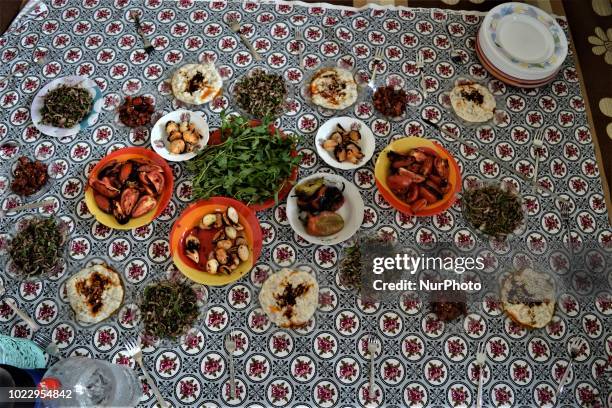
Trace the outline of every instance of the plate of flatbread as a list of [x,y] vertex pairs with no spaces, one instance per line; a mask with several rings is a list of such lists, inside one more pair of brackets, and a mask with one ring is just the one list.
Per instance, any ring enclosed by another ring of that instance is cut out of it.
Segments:
[[552,319],[554,314],[556,298],[556,290],[554,282],[548,274],[538,271],[530,267],[527,267],[509,274],[502,280],[501,291],[501,301],[505,312],[512,320],[521,325],[528,328],[541,328],[546,326]]
[[262,286],[259,296],[259,300],[262,308],[269,318],[273,322],[278,326],[284,328],[299,328],[305,326],[314,314],[318,305],[319,286],[314,274],[305,271],[289,269],[283,269],[268,277]]

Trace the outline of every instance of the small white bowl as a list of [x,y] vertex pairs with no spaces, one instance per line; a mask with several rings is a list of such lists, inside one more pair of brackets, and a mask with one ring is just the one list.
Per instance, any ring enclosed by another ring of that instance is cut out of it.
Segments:
[[[162,116],[155,124],[151,132],[151,144],[155,152],[168,161],[172,161],[177,162],[189,160],[196,156],[198,151],[207,145],[209,137],[209,128],[205,118],[201,112],[196,112],[183,109],[179,109]],[[168,149],[170,143],[165,128],[168,121],[173,121],[179,124],[184,120],[195,123],[196,130],[200,133],[201,137],[198,146],[195,151],[187,153],[179,154],[171,153]],[[190,119],[184,119],[187,114]]]
[[[286,206],[286,213],[290,224],[292,228],[297,234],[310,243],[321,245],[334,245],[345,241],[349,239],[358,231],[362,224],[364,211],[364,202],[357,187],[352,183],[341,176],[330,173],[315,173],[298,181],[289,194]],[[308,234],[304,225],[299,217],[300,211],[297,205],[297,199],[295,191],[297,185],[305,181],[322,177],[328,185],[334,185],[343,190],[344,200],[344,204],[335,212],[341,216],[345,220],[344,228],[333,235],[321,237]]]
[[[319,155],[329,166],[343,170],[349,170],[356,169],[364,165],[372,158],[375,148],[375,138],[370,128],[363,121],[350,117],[338,117],[329,120],[319,127],[315,140],[316,148]],[[354,123],[360,126],[359,130],[361,134],[361,140],[357,143],[361,149],[364,156],[356,165],[349,162],[340,162],[334,157],[333,152],[329,152],[323,148],[323,143],[335,132],[337,124],[340,124],[344,129],[349,130]]]

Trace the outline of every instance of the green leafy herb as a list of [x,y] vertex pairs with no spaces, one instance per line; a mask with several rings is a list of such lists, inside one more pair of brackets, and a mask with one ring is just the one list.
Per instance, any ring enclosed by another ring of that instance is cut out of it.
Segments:
[[272,117],[278,117],[283,111],[287,94],[287,88],[284,80],[282,76],[277,74],[270,74],[258,69],[245,76],[238,81],[234,89],[234,96],[238,105],[245,111],[257,118]]
[[93,103],[93,99],[88,90],[81,87],[62,85],[57,88],[48,92],[45,97],[44,101],[44,105],[41,111],[42,118],[41,123],[61,128],[69,128],[73,127],[83,120],[91,111]]
[[466,191],[463,196],[462,205],[466,218],[473,226],[487,235],[498,237],[503,237],[513,232],[519,227],[523,220],[523,213],[520,198],[514,193],[506,191],[496,186],[486,186]]
[[175,338],[181,336],[187,329],[191,327],[197,318],[199,313],[196,295],[192,287],[185,283],[166,280],[146,287],[144,291],[144,297],[141,306],[142,315],[145,328],[145,333],[154,335],[160,338]]
[[271,135],[269,131],[269,118],[264,119],[260,125],[252,127],[247,119],[242,117],[229,117],[222,113],[221,134],[227,137],[221,144],[210,146],[202,150],[197,157],[187,163],[188,170],[194,174],[193,187],[194,198],[208,198],[215,195],[232,197],[248,205],[260,203],[273,198],[278,202],[278,192],[291,175],[292,171],[301,161],[300,154],[293,158],[292,153],[299,139],[295,137],[284,137],[277,130]]
[[19,273],[27,277],[39,276],[48,273],[54,272],[62,255],[63,248],[65,241],[65,237],[61,230],[60,225],[52,218],[34,218],[27,221],[23,228],[19,231],[9,244],[8,251],[11,258]]

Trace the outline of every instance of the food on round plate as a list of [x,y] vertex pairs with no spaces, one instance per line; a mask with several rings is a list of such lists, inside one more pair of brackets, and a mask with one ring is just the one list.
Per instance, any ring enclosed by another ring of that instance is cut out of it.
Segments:
[[300,218],[304,224],[308,234],[319,237],[332,235],[338,232],[344,228],[344,220],[342,216],[335,212],[343,206],[345,201],[342,190],[335,186],[327,184],[323,178],[318,178],[305,181],[297,185],[295,191],[297,198],[297,207],[301,211]]
[[19,230],[11,240],[8,246],[8,253],[19,274],[25,277],[34,277],[57,272],[63,253],[67,237],[66,226],[61,222],[57,221],[53,218],[34,217],[26,220],[20,226]]
[[281,75],[266,72],[257,68],[256,70],[241,78],[236,84],[233,90],[233,95],[238,106],[247,113],[259,119],[266,117],[275,118],[282,114],[284,109],[288,91],[285,81]]
[[[230,205],[225,211],[218,211],[204,215],[199,224],[187,232],[181,246],[186,256],[196,264],[198,268],[213,275],[220,274],[230,275],[242,263],[249,259],[251,250],[244,231],[244,226],[240,223],[238,211]],[[208,253],[203,252],[209,238],[214,246]]]
[[207,199],[213,196],[222,196],[234,198],[248,205],[259,204],[272,199],[277,201],[279,193],[290,178],[294,177],[296,168],[301,160],[301,156],[295,153],[297,138],[283,135],[266,121],[259,125],[254,125],[245,118],[236,116],[229,117],[222,114],[220,132],[226,139],[219,144],[208,146],[200,151],[197,157],[187,162],[187,169],[194,175],[193,184],[193,197]]
[[36,160],[31,160],[25,156],[21,156],[18,160],[17,165],[14,171],[14,177],[11,186],[11,190],[15,193],[22,196],[29,196],[38,192],[47,182],[49,178],[46,164]]
[[93,99],[90,93],[87,89],[77,86],[61,85],[45,94],[44,103],[41,113],[42,118],[41,123],[60,128],[72,128],[81,122],[91,111],[93,107]]
[[74,275],[67,281],[66,286],[67,296],[71,307],[75,313],[77,320],[83,323],[94,324],[103,321],[113,314],[122,304],[124,296],[124,290],[120,276],[117,272],[105,264],[97,264],[85,268]]
[[364,155],[359,144],[361,139],[360,126],[357,124],[352,125],[350,130],[346,130],[338,123],[336,126],[336,131],[331,134],[328,139],[323,142],[323,148],[335,157],[336,160],[342,163],[345,162],[349,162],[353,164],[357,164],[363,159]]
[[315,312],[318,305],[318,296],[319,288],[318,283],[314,276],[310,273],[303,271],[287,269],[282,270],[269,276],[263,284],[259,295],[259,299],[261,306],[265,313],[269,316],[270,320],[280,327],[285,328],[298,328],[306,325]]
[[179,100],[185,103],[199,105],[209,102],[219,94],[222,88],[222,79],[220,75],[213,64],[186,64],[177,70],[173,76],[171,82],[173,94]]
[[357,100],[358,94],[357,85],[351,72],[342,68],[334,67],[332,68],[323,68],[317,71],[312,78],[310,85],[310,96],[313,103],[327,109],[341,110],[350,106]]
[[378,87],[372,96],[374,107],[383,115],[393,118],[402,116],[405,112],[407,104],[407,98],[408,96],[405,90],[396,88],[396,87],[390,85]]
[[123,124],[131,128],[135,128],[150,123],[153,112],[154,114],[155,108],[154,103],[152,98],[145,96],[126,96],[125,99],[124,104],[118,108],[119,118]]
[[496,102],[494,97],[490,91],[485,87],[479,84],[473,83],[464,83],[455,86],[450,93],[450,101],[453,109],[458,116],[468,122],[485,122],[493,118],[496,107]]
[[524,216],[520,197],[516,193],[507,190],[495,185],[484,185],[467,190],[463,195],[461,203],[466,220],[475,228],[479,231],[487,235],[502,238],[516,231],[523,222]]
[[164,170],[160,166],[149,160],[143,158],[121,161],[112,161],[98,172],[96,177],[89,178],[89,184],[94,191],[94,198],[97,205],[102,211],[108,214],[112,214],[119,224],[127,224],[130,219],[142,216],[153,210],[156,206],[165,186]]
[[201,138],[202,137],[196,128],[195,123],[188,121],[183,121],[179,123],[172,121],[168,121],[165,125],[165,129],[169,143],[168,151],[173,154],[179,154],[191,152],[197,149]]
[[541,328],[545,326],[552,320],[554,313],[556,293],[554,282],[548,275],[534,270],[530,268],[525,268],[508,275],[502,283],[501,292],[501,300],[504,310],[512,320],[524,326],[531,328]]
[[199,309],[197,296],[194,290],[189,284],[176,281],[165,280],[150,285],[145,288],[143,298],[140,305],[144,327],[144,332],[149,335],[153,335],[159,338],[176,338],[180,336],[193,325],[199,314]]
[[392,193],[411,207],[412,211],[416,212],[425,207],[442,200],[445,194],[453,188],[449,179],[449,164],[448,160],[439,156],[434,150],[427,148],[414,148],[405,153],[399,153],[391,150],[386,153],[390,163],[391,168],[386,182]]

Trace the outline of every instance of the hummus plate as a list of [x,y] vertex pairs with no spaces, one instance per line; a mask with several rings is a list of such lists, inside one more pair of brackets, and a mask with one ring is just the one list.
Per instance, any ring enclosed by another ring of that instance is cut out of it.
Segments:
[[222,89],[222,79],[220,75],[213,64],[185,64],[174,73],[171,81],[172,89],[174,96],[179,100],[188,104],[199,105],[207,103],[214,99],[219,94]]

